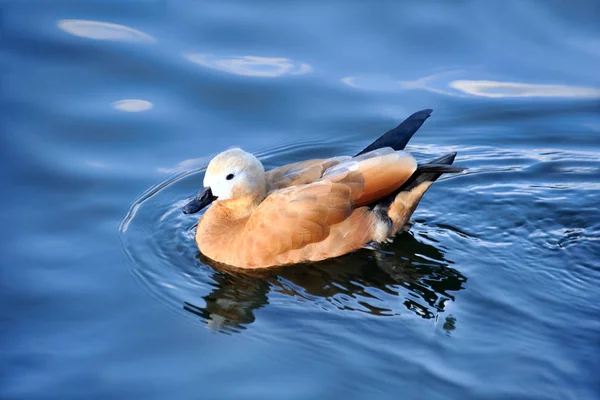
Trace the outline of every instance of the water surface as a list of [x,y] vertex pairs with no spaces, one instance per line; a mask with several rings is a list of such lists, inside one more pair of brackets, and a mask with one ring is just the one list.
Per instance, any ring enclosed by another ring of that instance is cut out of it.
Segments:
[[[447,399],[452,398],[599,399],[600,323],[599,289],[600,187],[600,10],[595,2],[341,2],[207,2],[29,0],[0,2],[1,117],[0,122],[3,181],[0,354],[0,397],[7,398],[359,398]],[[246,274],[210,263],[199,254],[193,242],[196,217],[180,213],[181,205],[200,188],[209,158],[228,147],[239,146],[258,155],[267,168],[305,159],[355,153],[407,116],[426,107],[435,111],[407,148],[423,161],[453,150],[469,172],[439,180],[425,196],[413,218],[413,226],[380,252],[364,250],[325,262]]]

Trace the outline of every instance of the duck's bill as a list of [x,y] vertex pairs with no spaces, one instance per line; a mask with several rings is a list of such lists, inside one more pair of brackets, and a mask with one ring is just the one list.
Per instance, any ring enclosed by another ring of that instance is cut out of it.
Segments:
[[201,192],[191,200],[188,204],[183,207],[183,213],[190,214],[197,213],[217,199],[213,194],[210,188],[207,188]]

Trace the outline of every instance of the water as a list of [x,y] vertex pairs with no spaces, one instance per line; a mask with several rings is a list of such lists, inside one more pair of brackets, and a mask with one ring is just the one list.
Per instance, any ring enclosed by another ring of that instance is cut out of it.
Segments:
[[[599,214],[600,194],[600,11],[596,1],[562,2],[311,2],[233,1],[219,2],[4,0],[0,5],[2,201],[3,238],[0,289],[0,399],[137,398],[374,398],[433,399],[497,398],[586,400],[600,398]],[[468,173],[438,181],[424,198],[413,218],[414,225],[380,253],[364,251],[321,263],[248,274],[209,265],[192,243],[196,216],[185,216],[178,210],[201,185],[204,169],[213,155],[235,144],[260,155],[267,168],[309,158],[355,153],[411,113],[426,107],[435,111],[408,146],[422,160],[458,150],[458,163],[469,168]]]

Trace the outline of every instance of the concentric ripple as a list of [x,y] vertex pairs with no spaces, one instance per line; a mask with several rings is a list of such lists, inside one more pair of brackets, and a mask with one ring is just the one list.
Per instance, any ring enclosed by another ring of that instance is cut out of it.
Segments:
[[[393,244],[381,251],[362,250],[346,256],[318,263],[250,272],[243,272],[212,264],[199,253],[194,242],[194,235],[197,216],[184,215],[180,209],[200,187],[205,167],[201,166],[190,171],[183,171],[150,188],[134,202],[120,226],[120,233],[124,249],[131,262],[133,273],[154,297],[178,310],[186,310],[200,317],[211,326],[223,331],[242,329],[255,320],[255,310],[267,306],[270,302],[287,306],[316,307],[315,310],[369,313],[376,316],[394,316],[409,312],[427,319],[438,318],[439,313],[444,311],[447,303],[454,300],[454,293],[464,288],[465,277],[446,258],[442,249],[436,246],[436,240],[428,237],[443,230],[453,235],[451,227],[430,227],[419,221],[411,231],[401,234]],[[331,142],[307,142],[290,144],[258,155],[268,168],[305,158],[311,153],[314,157],[337,153]]]
[[[600,187],[589,178],[597,171],[595,154],[582,152],[560,152],[549,149],[531,150],[506,150],[489,147],[459,148],[459,163],[470,168],[466,174],[441,179],[424,198],[415,216],[415,222],[410,230],[399,235],[392,244],[379,251],[362,250],[342,257],[318,263],[250,272],[213,265],[198,252],[194,240],[196,216],[183,215],[181,208],[201,186],[205,163],[188,160],[182,163],[177,174],[149,189],[133,203],[120,228],[124,249],[140,282],[159,300],[179,310],[186,310],[218,330],[227,331],[242,329],[257,319],[255,311],[263,307],[313,307],[316,312],[357,312],[382,317],[413,315],[437,321],[468,281],[459,268],[460,261],[479,253],[485,247],[491,255],[509,247],[524,253],[540,248],[571,247],[592,242],[598,228],[586,227],[582,221],[561,219],[561,215],[575,214],[579,211],[556,203],[576,203],[572,193],[588,192],[596,196]],[[258,155],[267,168],[311,157],[319,157],[340,153],[335,144],[321,141],[308,141],[289,144]],[[428,158],[448,150],[429,147],[412,147],[418,158]],[[506,212],[515,209],[515,218],[494,220],[493,210],[499,207]],[[555,229],[538,231],[536,221],[554,218]],[[458,322],[450,315],[444,315],[443,328],[449,333]],[[558,208],[562,211],[560,216],[542,215]],[[528,201],[537,204],[525,212]],[[518,245],[512,242],[512,237],[522,238]],[[451,204],[445,199],[455,198]]]
[[[425,318],[437,318],[439,313],[444,311],[446,303],[454,300],[454,293],[464,288],[465,276],[450,266],[452,262],[446,259],[443,250],[435,246],[435,241],[428,237],[432,228],[419,221],[411,232],[405,232],[383,251],[364,250],[339,258],[318,263],[248,273],[213,265],[199,253],[194,242],[194,235],[197,216],[184,215],[180,209],[200,187],[205,167],[200,167],[190,171],[183,171],[150,188],[132,204],[119,228],[124,250],[131,262],[133,273],[150,293],[161,301],[179,310],[186,310],[200,317],[211,326],[224,331],[241,329],[255,320],[255,310],[265,306],[275,297],[280,299],[275,303],[290,306],[317,307],[316,310],[360,312],[378,316],[393,316],[409,312]],[[308,141],[290,144],[258,155],[268,168],[305,158],[309,153],[315,157],[337,153],[332,143]],[[450,228],[433,228],[444,231]]]

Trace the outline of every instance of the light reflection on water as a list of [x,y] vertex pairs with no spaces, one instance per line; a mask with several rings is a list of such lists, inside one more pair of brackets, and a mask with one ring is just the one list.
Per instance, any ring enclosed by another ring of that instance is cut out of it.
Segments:
[[600,98],[600,89],[595,88],[561,85],[536,84],[513,82],[480,81],[468,80],[457,80],[449,83],[449,86],[470,95],[494,98],[515,97],[552,97],[575,98]]
[[495,81],[491,80],[475,80],[461,79],[451,80],[446,83],[439,83],[444,76],[465,75],[460,71],[447,71],[427,76],[414,80],[397,81],[381,76],[350,76],[339,79],[341,82],[355,89],[374,91],[394,91],[399,92],[409,90],[423,90],[437,94],[455,97],[461,97],[472,96],[492,98],[521,98],[525,97],[532,98],[538,97],[557,98],[584,98],[593,99],[600,98],[600,88],[580,86]]
[[113,108],[121,111],[130,112],[141,112],[149,110],[153,107],[152,103],[146,100],[136,99],[126,99],[122,100],[116,101],[112,103]]
[[118,24],[106,22],[83,20],[59,20],[57,25],[60,29],[75,36],[96,40],[106,40],[132,42],[138,42],[153,43],[157,40],[150,35],[136,29],[126,26]]
[[298,63],[286,58],[249,56],[219,57],[211,54],[197,53],[185,53],[184,57],[195,63],[205,67],[237,75],[253,77],[279,77],[287,75],[303,75],[312,71],[312,67],[306,63]]
[[[381,75],[370,75],[348,76],[338,78],[340,82],[355,89],[374,91],[397,91],[421,89],[438,94],[458,97],[466,95],[493,98],[542,97],[559,98],[600,98],[600,88],[557,84],[485,80],[457,79],[446,82],[446,87],[435,82],[444,76],[460,74],[464,76],[464,71],[444,71],[412,80],[397,80]],[[239,56],[218,56],[213,54],[185,52],[182,57],[201,66],[237,75],[251,77],[280,77],[290,75],[304,75],[313,71],[313,67],[307,63],[294,61],[283,57],[268,57],[251,55]],[[133,28],[118,24],[98,21],[76,20],[59,20],[57,26],[62,30],[76,36],[97,40],[107,40],[154,43],[156,39],[152,36]],[[151,107],[130,103],[135,100],[124,100],[113,103],[113,107],[126,111],[142,111]],[[577,41],[578,46],[586,48],[585,41]]]

